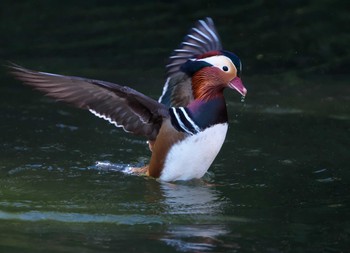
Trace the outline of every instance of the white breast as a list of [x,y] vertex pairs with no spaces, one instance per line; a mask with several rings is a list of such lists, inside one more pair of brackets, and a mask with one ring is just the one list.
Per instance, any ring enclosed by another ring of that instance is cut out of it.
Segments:
[[225,139],[228,127],[227,122],[222,124],[218,124],[206,129],[200,133],[190,136],[176,144],[171,148],[166,158],[160,179],[164,181],[189,180],[195,178],[200,178],[205,174],[220,150]]

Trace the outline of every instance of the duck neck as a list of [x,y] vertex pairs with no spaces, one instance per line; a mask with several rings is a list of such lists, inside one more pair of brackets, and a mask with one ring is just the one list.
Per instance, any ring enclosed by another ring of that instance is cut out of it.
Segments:
[[188,111],[190,112],[194,121],[203,129],[219,123],[227,123],[228,119],[227,113],[226,104],[223,94],[221,92],[221,96],[217,95],[217,96],[210,99],[196,99],[187,106]]

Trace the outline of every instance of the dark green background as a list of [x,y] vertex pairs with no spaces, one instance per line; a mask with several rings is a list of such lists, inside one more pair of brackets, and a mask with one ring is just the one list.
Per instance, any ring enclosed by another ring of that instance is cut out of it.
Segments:
[[[0,252],[275,252],[347,252],[350,237],[349,208],[350,161],[349,157],[350,131],[350,77],[348,72],[350,61],[349,2],[339,0],[287,1],[14,1],[0,1],[0,75]],[[226,92],[230,126],[223,148],[203,181],[164,184],[152,179],[127,175],[119,171],[128,166],[147,164],[149,153],[145,140],[131,136],[86,112],[55,102],[24,86],[8,75],[5,65],[10,61],[35,69],[56,73],[83,76],[110,81],[130,86],[154,98],[160,96],[165,75],[164,66],[172,50],[177,47],[195,21],[206,16],[213,17],[225,49],[235,52],[243,61],[243,81],[249,92],[243,104],[236,92]]]
[[178,45],[180,39],[195,20],[208,16],[212,17],[217,24],[225,47],[238,53],[243,60],[246,75],[279,73],[287,71],[318,74],[347,74],[349,66],[349,3],[340,0],[266,1],[175,1],[170,3],[165,1],[10,1],[1,1],[1,16],[0,29],[1,33],[0,52],[1,59],[20,61],[24,63],[38,59],[45,59],[41,64],[49,65],[51,60],[66,66],[68,59],[72,67],[113,69],[117,67],[131,71],[129,67],[145,68],[149,71],[162,68],[171,49]]

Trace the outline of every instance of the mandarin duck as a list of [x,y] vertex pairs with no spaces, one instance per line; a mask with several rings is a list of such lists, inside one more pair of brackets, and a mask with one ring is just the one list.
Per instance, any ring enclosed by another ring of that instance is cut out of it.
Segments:
[[233,53],[223,50],[217,31],[211,18],[206,18],[198,21],[185,37],[179,47],[173,51],[166,66],[167,72],[167,77],[162,94],[158,101],[151,98],[129,87],[109,82],[72,76],[67,76],[30,70],[17,65],[10,66],[11,72],[16,78],[55,99],[89,111],[100,118],[104,119],[130,133],[146,137],[152,154],[148,165],[142,168],[134,168],[133,172],[143,172],[147,175],[165,181],[188,180],[201,177],[205,174],[217,155],[225,139],[228,127],[228,118],[225,100],[223,94],[224,88],[230,88],[245,96],[247,91],[240,78],[242,67],[240,59]]

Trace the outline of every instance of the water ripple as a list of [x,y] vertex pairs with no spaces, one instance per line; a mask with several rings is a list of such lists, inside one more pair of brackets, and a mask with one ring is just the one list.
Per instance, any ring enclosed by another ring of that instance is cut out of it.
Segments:
[[[153,215],[131,214],[125,214],[121,215],[113,214],[94,214],[70,212],[44,211],[41,211],[31,210],[33,211],[19,212],[12,212],[0,211],[0,220],[12,220],[33,222],[50,221],[68,223],[100,223],[124,225],[140,225],[157,224],[161,225],[168,224],[185,224],[189,221],[193,221],[193,217],[188,217],[188,214],[184,215],[176,215],[172,216],[164,215]],[[251,220],[244,217],[232,216],[224,216],[197,214],[195,219],[197,225],[206,225],[211,222],[215,222],[217,224],[226,224],[227,222],[244,223],[251,222]]]
[[0,211],[0,220],[13,220],[30,221],[34,222],[39,221],[45,221],[49,220],[54,221],[70,223],[112,223],[125,225],[148,224],[161,224],[163,223],[162,219],[158,216],[144,215],[114,215],[110,214],[106,215],[75,213],[50,212],[33,211],[14,213]]

